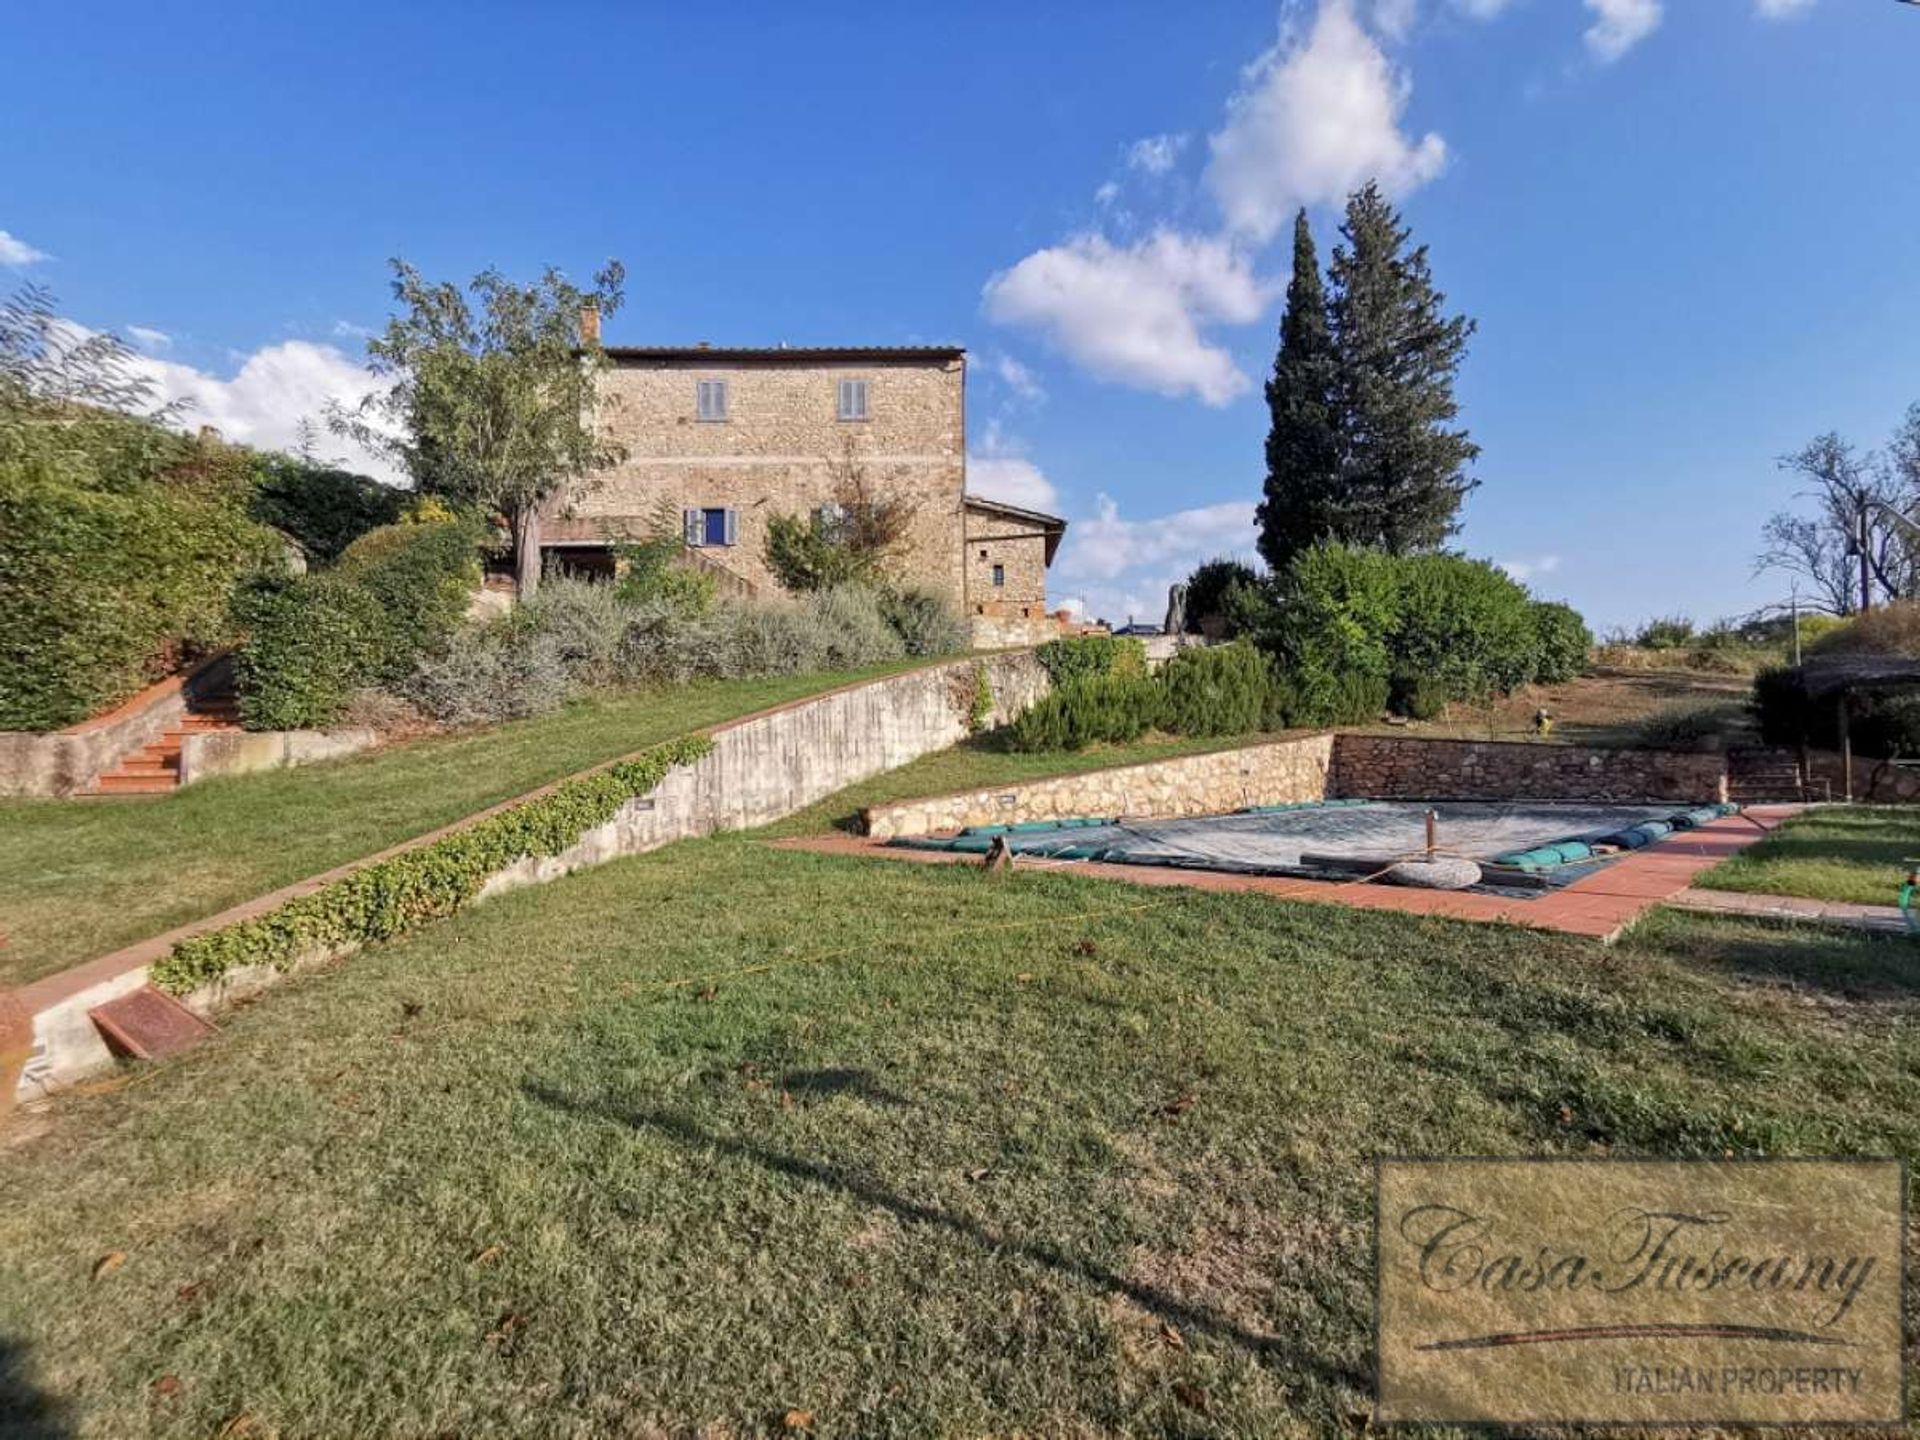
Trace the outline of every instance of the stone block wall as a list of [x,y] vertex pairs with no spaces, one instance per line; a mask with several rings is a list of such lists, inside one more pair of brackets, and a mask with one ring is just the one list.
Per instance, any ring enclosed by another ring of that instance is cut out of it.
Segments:
[[970,826],[1094,816],[1144,816],[1167,817],[1221,813],[1252,806],[1317,801],[1327,797],[1335,740],[1331,734],[1318,734],[1241,748],[875,807],[863,813],[866,833],[880,839],[945,832]]
[[[966,510],[965,566],[968,601],[977,612],[982,605],[996,605],[1016,609],[1029,607],[1046,611],[1046,535],[1031,523],[975,506]],[[1001,566],[1003,584],[993,585],[993,568]]]
[[967,617],[971,647],[977,650],[996,650],[1037,646],[1058,638],[1069,632],[1069,627],[1052,615],[1008,615],[974,614]]
[[1726,758],[1718,755],[1569,746],[1547,743],[1442,740],[1416,737],[1341,734],[1335,748],[1332,789],[1334,796],[1384,799],[1594,801],[1669,801],[1711,802],[1725,798]]
[[340,758],[374,746],[380,736],[369,727],[345,727],[332,730],[304,730],[256,732],[220,731],[185,735],[181,741],[180,782],[184,786],[217,776],[240,775]]
[[208,659],[186,675],[171,677],[145,689],[109,711],[62,730],[49,733],[0,731],[0,797],[65,797],[84,791],[103,773],[114,768],[122,758],[159,737],[184,719],[190,696],[220,689],[230,683],[232,659],[224,653]]
[[[626,453],[622,462],[571,487],[542,526],[545,541],[645,536],[662,508],[728,508],[738,513],[735,543],[701,553],[766,594],[779,588],[763,558],[768,522],[774,515],[807,515],[838,497],[851,472],[874,495],[905,498],[914,508],[908,539],[895,564],[899,579],[943,595],[957,608],[964,607],[964,360],[872,358],[829,363],[804,357],[739,359],[717,351],[713,355],[622,361],[602,373],[600,425]],[[702,379],[724,379],[728,386],[728,418],[710,422],[697,419],[696,385]],[[844,378],[868,381],[868,420],[842,421],[837,417],[838,381]]]

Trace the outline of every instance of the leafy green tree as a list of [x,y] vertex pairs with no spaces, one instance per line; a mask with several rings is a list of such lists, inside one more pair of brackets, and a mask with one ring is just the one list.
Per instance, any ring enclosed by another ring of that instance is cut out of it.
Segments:
[[1311,231],[1304,208],[1295,219],[1292,275],[1280,328],[1280,344],[1265,392],[1271,419],[1267,440],[1265,494],[1257,512],[1260,554],[1276,572],[1283,570],[1299,552],[1341,531],[1337,513],[1341,488],[1342,437],[1337,402],[1337,358],[1334,351],[1326,297]]
[[427,281],[411,264],[395,259],[393,293],[401,310],[367,346],[373,370],[390,384],[372,394],[354,415],[335,414],[336,424],[359,440],[393,454],[422,492],[501,514],[512,532],[517,590],[523,599],[535,592],[539,577],[539,520],[542,506],[564,486],[622,458],[595,422],[596,372],[607,363],[596,337],[582,335],[581,312],[585,304],[611,315],[623,301],[624,269],[617,260],[595,275],[592,291],[579,290],[551,267],[533,285],[517,285],[495,270],[483,271],[467,287]]
[[1326,534],[1347,543],[1377,545],[1397,555],[1437,549],[1458,527],[1457,514],[1464,497],[1479,483],[1464,473],[1480,451],[1457,421],[1453,382],[1475,324],[1469,318],[1445,315],[1445,297],[1432,283],[1426,246],[1407,248],[1411,233],[1374,183],[1351,195],[1332,263],[1331,331],[1337,362],[1335,401],[1343,442],[1342,483]]

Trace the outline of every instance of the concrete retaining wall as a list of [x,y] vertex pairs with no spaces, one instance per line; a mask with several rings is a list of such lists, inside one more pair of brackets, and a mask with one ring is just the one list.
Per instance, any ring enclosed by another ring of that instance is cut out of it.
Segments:
[[[771,822],[864,779],[957,743],[966,736],[978,665],[985,668],[993,696],[992,724],[1004,724],[1046,692],[1050,681],[1030,652],[1016,652],[951,663],[844,688],[727,724],[711,732],[714,750],[699,762],[670,774],[651,794],[631,802],[557,858],[523,860],[495,875],[481,891],[483,898],[684,838]],[[262,913],[359,868],[350,865],[23,987],[19,994],[32,1013],[33,1043],[15,1093],[24,1100],[62,1087],[113,1065],[113,1059],[86,1011],[147,984],[148,967],[169,953],[173,943]],[[185,999],[202,1015],[214,1012],[279,980],[280,974],[264,966],[233,972]],[[360,863],[371,863],[441,837],[442,830]],[[316,963],[332,956],[314,953],[302,963]]]
[[1179,816],[1221,813],[1250,806],[1323,800],[1327,795],[1335,740],[1331,734],[1320,734],[1258,745],[871,808],[862,814],[867,835],[881,839],[932,834],[975,825],[1017,823],[1088,816]]
[[0,797],[64,797],[87,789],[100,774],[115,767],[125,755],[148,744],[179,724],[186,713],[189,696],[224,687],[230,681],[232,657],[222,654],[207,660],[185,675],[171,677],[143,690],[106,713],[53,733],[0,731]]
[[1726,798],[1726,759],[1720,755],[1566,746],[1546,743],[1443,740],[1412,737],[1341,734],[1335,747],[1332,792],[1335,796],[1385,799],[1593,801],[1714,801]]
[[303,730],[260,732],[223,731],[189,734],[182,738],[179,784],[186,785],[217,776],[238,775],[302,765],[343,757],[374,746],[381,737],[369,727],[351,727],[332,730]]

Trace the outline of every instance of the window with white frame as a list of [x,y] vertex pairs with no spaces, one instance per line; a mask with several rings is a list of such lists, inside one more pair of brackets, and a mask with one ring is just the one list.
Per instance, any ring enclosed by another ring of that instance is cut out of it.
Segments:
[[686,545],[695,548],[731,546],[737,544],[737,511],[722,507],[690,507],[683,510],[683,537]]
[[728,417],[728,382],[723,379],[700,379],[696,385],[697,419],[701,421],[725,421]]
[[864,379],[843,379],[838,380],[838,418],[842,421],[863,421],[869,419],[868,404],[868,381]]

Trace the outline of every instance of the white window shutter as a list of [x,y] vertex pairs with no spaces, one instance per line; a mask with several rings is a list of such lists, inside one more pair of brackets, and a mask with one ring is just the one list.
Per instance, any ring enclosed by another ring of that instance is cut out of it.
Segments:
[[737,541],[737,511],[730,508],[724,512],[724,543],[729,546],[735,545]]
[[698,546],[703,542],[702,527],[702,514],[700,510],[692,508],[683,509],[683,535],[684,543],[689,546]]

